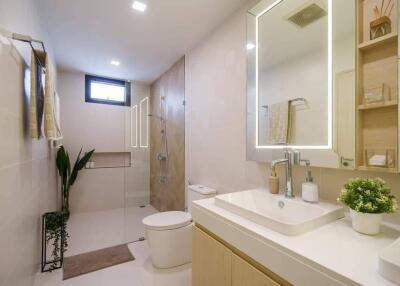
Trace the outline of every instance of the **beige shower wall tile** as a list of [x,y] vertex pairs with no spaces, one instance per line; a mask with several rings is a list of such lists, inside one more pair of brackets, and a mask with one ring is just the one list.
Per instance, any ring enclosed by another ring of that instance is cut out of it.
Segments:
[[[42,213],[40,206],[40,199],[46,200],[47,197],[39,198],[39,190],[34,190],[31,183],[32,179],[31,171],[32,165],[29,163],[14,166],[0,172],[0,180],[2,183],[2,189],[0,203],[0,244],[2,247],[0,249],[0,277],[7,277],[13,281],[20,278],[11,276],[19,266],[27,271],[21,274],[21,278],[28,275],[34,269],[36,270],[39,262],[40,230],[40,217]],[[10,285],[20,285],[18,284],[7,284]]]
[[[55,186],[55,169],[46,140],[31,140],[29,132],[29,99],[24,92],[24,80],[29,78],[25,78],[23,59],[12,46],[0,44],[0,148],[0,285],[7,285],[30,286],[34,283],[34,274],[39,270],[40,256],[40,216],[46,210],[55,210],[56,202],[52,190]],[[6,10],[0,10],[0,20],[8,30],[43,38],[38,28],[36,13],[32,13],[35,3],[31,0],[17,1],[8,1]],[[29,57],[30,48],[25,43],[15,43],[21,51]],[[52,50],[47,43],[48,51]]]
[[25,127],[22,119],[10,113],[0,110],[0,132],[1,136],[0,145],[0,169],[13,164],[30,160],[32,156],[32,151],[31,140],[29,137],[29,133],[26,133],[26,127]]
[[0,51],[0,74],[2,75],[0,78],[0,97],[1,103],[0,110],[6,111],[9,113],[22,118],[24,110],[29,106],[28,99],[24,95],[24,73],[23,62],[18,53],[12,45],[5,45],[0,43],[1,46]]
[[60,195],[60,190],[57,184],[57,180],[58,174],[55,165],[56,165],[54,157],[46,157],[39,160],[32,161],[32,186],[33,190],[38,190],[39,194],[39,197],[44,199],[39,200],[39,208],[42,214],[43,213],[60,209],[61,196]]
[[26,199],[32,197],[32,182],[31,163],[29,162],[25,164],[17,164],[13,166],[0,170],[0,180],[1,184],[0,201],[0,234],[5,224],[10,222],[14,217],[16,212],[20,210]]
[[[185,161],[185,108],[183,104],[185,97],[184,85],[185,83],[185,59],[183,58],[151,85],[151,93],[150,108],[152,114],[161,115],[160,107],[162,102],[161,97],[165,98],[166,112],[167,135],[169,156],[168,161],[160,163],[157,159],[157,153],[166,153],[164,145],[163,137],[160,131],[160,121],[154,119],[150,121],[150,203],[160,211],[184,210],[185,206],[185,185],[184,181]],[[167,178],[165,183],[160,181],[160,175],[166,175]]]

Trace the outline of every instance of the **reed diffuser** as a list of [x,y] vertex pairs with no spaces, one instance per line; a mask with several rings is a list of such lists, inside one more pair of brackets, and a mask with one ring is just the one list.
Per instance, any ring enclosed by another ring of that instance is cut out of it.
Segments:
[[390,16],[394,8],[395,4],[392,0],[387,0],[387,4],[385,0],[381,0],[381,4],[379,9],[376,5],[373,10],[375,18],[374,20],[370,22],[370,40],[373,40],[391,33],[392,29]]

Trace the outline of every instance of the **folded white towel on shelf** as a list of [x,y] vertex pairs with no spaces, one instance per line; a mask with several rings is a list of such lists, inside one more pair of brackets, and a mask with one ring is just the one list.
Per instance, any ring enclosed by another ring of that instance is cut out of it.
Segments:
[[368,159],[368,161],[369,165],[374,166],[386,166],[387,164],[387,157],[384,155],[374,155]]

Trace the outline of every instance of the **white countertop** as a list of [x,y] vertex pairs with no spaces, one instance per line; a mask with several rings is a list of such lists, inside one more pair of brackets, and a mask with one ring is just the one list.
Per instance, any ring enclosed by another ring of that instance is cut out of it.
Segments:
[[323,226],[313,231],[297,236],[286,236],[271,230],[232,213],[215,205],[213,198],[194,202],[192,208],[193,220],[198,223],[257,261],[295,285],[304,285],[311,286],[324,284],[324,286],[333,285],[397,285],[381,277],[378,271],[378,258],[381,251],[400,237],[400,232],[386,227],[382,227],[382,233],[377,236],[368,236],[357,233],[352,229],[350,220],[345,218]]

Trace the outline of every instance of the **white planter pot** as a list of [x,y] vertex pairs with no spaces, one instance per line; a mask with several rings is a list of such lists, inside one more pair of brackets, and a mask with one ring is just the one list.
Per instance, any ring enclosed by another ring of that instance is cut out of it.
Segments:
[[370,235],[374,235],[379,234],[380,230],[380,224],[382,220],[383,214],[376,214],[360,213],[350,209],[350,213],[352,220],[352,225],[353,229],[360,233]]

